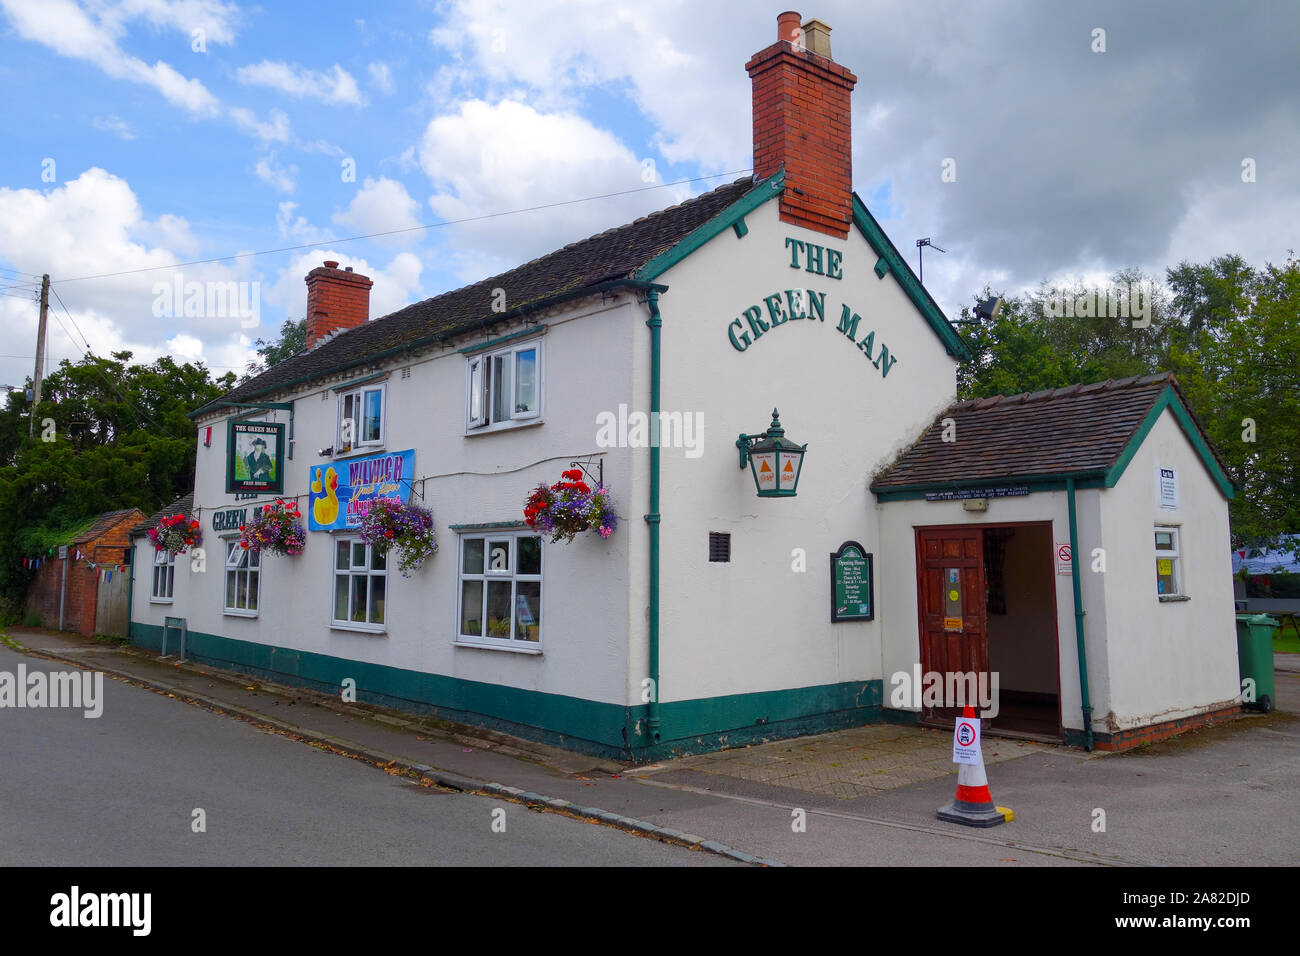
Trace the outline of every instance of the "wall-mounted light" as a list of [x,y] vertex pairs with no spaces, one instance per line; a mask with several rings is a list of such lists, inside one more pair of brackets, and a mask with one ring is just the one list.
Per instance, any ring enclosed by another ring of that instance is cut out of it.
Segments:
[[736,443],[740,458],[739,466],[742,470],[748,462],[750,466],[758,497],[790,497],[795,496],[803,459],[807,445],[798,445],[784,437],[784,430],[778,418],[778,412],[774,407],[771,424],[765,433],[754,435],[740,434]]

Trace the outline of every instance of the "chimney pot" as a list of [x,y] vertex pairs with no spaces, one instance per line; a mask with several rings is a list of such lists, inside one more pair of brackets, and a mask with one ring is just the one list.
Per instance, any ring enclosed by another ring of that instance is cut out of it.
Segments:
[[327,260],[323,263],[325,267],[331,269],[337,269],[339,265],[339,261]]
[[832,60],[831,54],[830,37],[831,27],[820,20],[813,18],[803,23],[802,27],[804,44],[807,52]]
[[798,12],[786,11],[777,16],[777,40],[788,42],[796,46],[800,46],[801,26],[802,17]]

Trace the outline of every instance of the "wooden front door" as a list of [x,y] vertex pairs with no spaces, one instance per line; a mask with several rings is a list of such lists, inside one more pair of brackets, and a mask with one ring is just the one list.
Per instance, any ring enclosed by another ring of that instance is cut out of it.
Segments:
[[[921,664],[924,673],[937,672],[946,682],[948,673],[986,673],[988,668],[985,587],[981,527],[959,527],[955,528],[925,528],[917,530],[919,624],[921,641]],[[921,720],[949,724],[960,711],[956,708],[927,706],[923,703]]]

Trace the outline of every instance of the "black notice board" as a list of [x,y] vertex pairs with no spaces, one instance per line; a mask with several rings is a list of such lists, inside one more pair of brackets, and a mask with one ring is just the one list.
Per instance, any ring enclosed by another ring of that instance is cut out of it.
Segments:
[[865,551],[862,545],[854,541],[846,541],[830,557],[831,622],[874,620],[873,555]]

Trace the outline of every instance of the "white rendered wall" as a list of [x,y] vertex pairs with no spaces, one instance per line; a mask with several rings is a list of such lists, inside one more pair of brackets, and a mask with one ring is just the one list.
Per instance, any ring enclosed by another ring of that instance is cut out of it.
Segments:
[[[630,338],[646,333],[636,306],[624,300],[578,308],[546,318],[542,424],[503,432],[465,436],[466,358],[452,349],[389,365],[385,452],[415,449],[415,476],[439,476],[426,481],[424,503],[433,510],[440,551],[408,580],[389,569],[385,633],[379,636],[332,627],[332,534],[309,531],[306,552],[298,558],[265,557],[259,617],[250,619],[223,614],[222,550],[210,524],[212,511],[254,505],[276,496],[241,503],[225,492],[226,420],[203,419],[198,431],[213,423],[212,447],[199,447],[195,493],[209,555],[209,572],[199,576],[178,563],[174,615],[187,617],[190,630],[416,671],[620,704],[626,699],[629,532],[644,509],[630,498],[630,455],[626,449],[600,449],[595,444],[597,412],[628,401],[633,373]],[[541,655],[454,646],[458,587],[457,536],[448,525],[521,520],[525,498],[537,483],[558,481],[569,461],[605,451],[605,478],[625,523],[608,541],[586,534],[567,546],[545,543]],[[285,495],[297,495],[306,520],[308,466],[329,461],[316,452],[333,444],[336,414],[335,384],[368,373],[359,368],[325,385],[291,395],[266,396],[278,402],[295,398],[295,456],[285,469]],[[134,620],[160,624],[162,616],[148,606],[147,568],[153,549],[146,543],[139,553]],[[519,325],[495,329],[458,346],[517,331]],[[255,420],[288,422],[287,411],[254,415]],[[409,364],[411,376],[403,380],[398,371]]]
[[[779,222],[777,202],[768,202],[746,217],[746,237],[728,229],[656,280],[671,287],[663,298],[663,410],[704,414],[703,455],[689,459],[681,448],[662,451],[661,699],[667,701],[880,679],[881,628],[899,612],[899,594],[884,584],[885,569],[898,557],[882,545],[868,484],[871,473],[913,441],[955,394],[955,361],[891,275],[879,279],[873,269],[878,257],[855,229],[843,240]],[[776,405],[788,439],[809,446],[796,498],[759,499],[749,471],[738,468],[737,434],[764,432]],[[875,555],[877,620],[830,624],[829,554],[846,540],[856,540]],[[760,305],[771,293],[806,288],[826,293],[825,320],[791,320],[773,328],[740,353],[728,342],[728,325],[749,305]],[[786,236],[843,252],[842,280],[791,268]],[[870,329],[898,360],[886,378],[837,327],[843,303],[860,315],[859,341]],[[636,407],[648,407],[648,346],[637,347]],[[731,533],[732,562],[708,562],[708,534]],[[636,688],[647,652],[642,627],[633,640],[629,688]],[[639,543],[633,557],[633,608],[644,602]],[[806,553],[806,572],[791,570],[795,548]]]
[[[1210,477],[1171,411],[1165,410],[1113,489],[1107,492],[1103,528],[1106,544],[1107,639],[1111,647],[1110,680],[1113,689],[1108,729],[1119,730],[1175,719],[1228,703],[1240,694],[1231,567],[1228,503]],[[1183,603],[1158,601],[1153,533],[1156,525],[1179,526],[1184,593],[1191,598]],[[1160,509],[1156,480],[1157,464],[1176,468],[1179,490],[1177,511]]]

